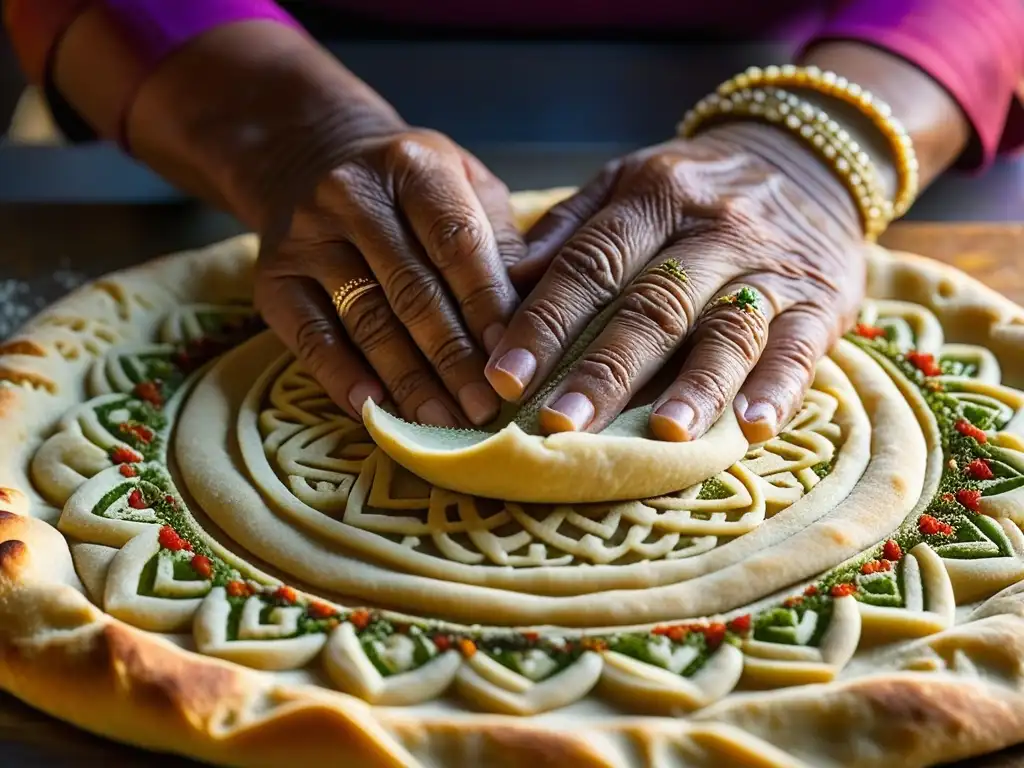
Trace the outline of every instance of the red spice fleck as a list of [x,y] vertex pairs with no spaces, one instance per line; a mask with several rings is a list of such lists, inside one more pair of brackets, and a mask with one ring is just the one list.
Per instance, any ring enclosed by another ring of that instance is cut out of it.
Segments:
[[905,357],[908,362],[928,377],[940,376],[942,373],[941,369],[935,360],[934,355],[915,351],[909,351]]
[[297,602],[297,594],[295,590],[288,586],[279,586],[273,594],[274,598],[285,603],[290,604]]
[[715,648],[721,644],[725,637],[727,626],[723,623],[712,623],[702,630],[708,644],[711,648]]
[[971,511],[977,513],[980,506],[981,490],[961,489],[956,492],[956,499],[962,506]]
[[864,323],[860,323],[855,326],[854,333],[859,336],[872,340],[886,336],[886,331],[882,328]]
[[168,504],[174,507],[176,503],[174,497],[170,495],[166,495],[163,500]]
[[940,497],[943,502],[947,503],[951,503],[955,502],[955,498],[953,494],[946,492],[948,493],[943,493],[941,497]]
[[227,594],[231,597],[248,597],[253,594],[253,590],[251,586],[245,582],[234,580],[227,583],[226,588]]
[[460,638],[458,641],[458,648],[464,657],[468,658],[474,655],[477,650],[476,644],[471,640],[467,638]]
[[803,595],[808,596],[813,596],[818,595],[819,591],[817,586],[812,584],[805,588]]
[[522,636],[527,642],[532,643],[536,643],[539,639],[539,634],[536,632],[523,632]]
[[209,558],[203,555],[195,555],[192,559],[191,566],[196,573],[205,579],[211,578],[213,573],[212,564]]
[[449,650],[451,647],[452,642],[450,637],[445,635],[434,635],[432,640],[437,649],[442,652]]
[[670,628],[666,625],[656,625],[651,631],[652,634],[657,635],[667,635]]
[[951,535],[953,531],[950,525],[937,519],[930,515],[925,514],[920,517],[918,523],[919,532],[925,535]]
[[336,614],[335,608],[326,602],[320,601],[312,601],[307,607],[307,612],[313,619],[328,619],[332,617]]
[[898,543],[891,539],[888,539],[884,545],[882,554],[885,559],[889,561],[896,561],[900,560],[903,554],[901,549]]
[[978,458],[971,461],[965,469],[965,473],[971,478],[977,480],[989,480],[993,478],[994,474],[988,461]]
[[110,458],[114,464],[120,464],[137,463],[142,461],[143,457],[134,450],[126,446],[117,446],[110,452]]
[[685,625],[676,625],[668,627],[666,635],[672,642],[683,642],[690,632],[690,628]]
[[348,617],[348,621],[358,630],[364,630],[371,622],[371,615],[369,611],[360,609],[352,612]]
[[984,431],[974,425],[967,420],[961,419],[955,423],[954,427],[956,431],[965,436],[973,438],[983,444],[987,442],[987,437]]
[[144,425],[125,422],[118,425],[118,429],[122,434],[129,435],[133,437],[140,442],[144,444],[150,444],[153,440],[155,436],[154,432]]
[[174,552],[183,550],[188,551],[192,551],[192,544],[180,536],[171,526],[166,525],[161,527],[158,536],[158,541],[161,547]]
[[831,597],[838,598],[852,595],[856,593],[857,589],[855,585],[847,582],[834,585],[830,591]]
[[783,600],[783,606],[788,608],[792,608],[797,606],[801,604],[805,599],[801,596],[792,596]]
[[137,471],[134,467],[129,464],[121,464],[119,468],[120,474],[128,478],[137,476]]
[[128,500],[128,505],[132,508],[138,510],[145,509],[148,507],[148,503],[142,493],[139,489],[133,489],[129,495]]
[[752,618],[750,614],[745,614],[732,619],[728,624],[728,629],[737,634],[745,634],[751,629]]
[[145,381],[137,384],[134,388],[133,392],[135,396],[144,401],[148,402],[155,407],[160,408],[164,402],[159,383],[155,381]]
[[886,571],[890,571],[892,567],[891,562],[886,559],[881,560],[873,560],[864,563],[861,568],[861,573],[866,575]]
[[601,638],[591,637],[585,637],[580,640],[580,645],[584,650],[598,652],[604,651],[608,649],[608,645],[606,641]]

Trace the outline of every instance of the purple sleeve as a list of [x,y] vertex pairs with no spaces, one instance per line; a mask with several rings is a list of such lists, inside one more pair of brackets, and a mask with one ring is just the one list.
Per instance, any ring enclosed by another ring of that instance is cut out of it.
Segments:
[[1024,82],[1024,0],[842,0],[835,11],[807,45],[829,39],[858,40],[892,52],[915,64],[941,84],[955,99],[972,125],[981,149],[980,165],[989,164],[998,151],[1016,149],[1024,145],[1024,110],[1018,90]]
[[138,54],[149,69],[155,68],[161,61],[194,38],[216,27],[235,22],[250,20],[267,20],[298,28],[298,23],[277,4],[271,0],[101,0],[100,5],[105,6],[128,40],[132,41]]

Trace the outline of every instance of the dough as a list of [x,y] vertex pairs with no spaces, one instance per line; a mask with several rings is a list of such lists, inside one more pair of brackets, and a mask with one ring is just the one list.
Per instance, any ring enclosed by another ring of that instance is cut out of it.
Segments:
[[[336,408],[248,308],[257,241],[246,235],[200,251],[175,255],[98,281],[46,310],[0,350],[0,684],[33,706],[101,735],[226,766],[345,762],[354,765],[595,765],[720,766],[923,765],[984,753],[1024,739],[1024,393],[1024,311],[961,273],[919,257],[873,250],[861,322],[819,365],[804,407],[780,436],[762,445],[747,445],[729,413],[700,442],[672,445],[647,439],[642,407],[599,435],[535,436],[527,407],[512,426],[490,433],[450,432],[408,426],[382,409],[367,408],[364,427]],[[524,227],[567,189],[516,197]]]

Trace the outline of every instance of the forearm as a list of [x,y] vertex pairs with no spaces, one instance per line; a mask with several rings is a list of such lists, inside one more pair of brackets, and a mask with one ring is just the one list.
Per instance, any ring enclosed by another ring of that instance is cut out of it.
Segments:
[[[946,90],[922,70],[894,55],[859,42],[830,42],[816,46],[800,59],[800,63],[836,72],[869,91],[891,107],[893,116],[902,122],[912,139],[919,163],[919,178],[922,189],[954,163],[964,150],[971,136],[971,126],[958,104]],[[804,96],[837,118],[867,150],[880,170],[888,197],[892,198],[896,184],[892,152],[881,135],[858,110],[839,101],[805,93]]]
[[52,56],[51,78],[58,91],[102,136],[126,139],[135,156],[176,184],[232,211],[250,227],[265,229],[269,212],[330,166],[345,138],[394,130],[402,121],[384,101],[297,28],[267,20],[242,21],[218,26],[191,40],[152,68],[101,2],[79,14],[61,37]]
[[798,62],[833,70],[886,100],[912,135],[921,165],[922,186],[955,162],[967,166],[985,166],[1000,149],[1011,149],[1024,142],[1024,111],[1014,90],[1024,78],[1024,0],[837,0],[836,11],[804,47]]

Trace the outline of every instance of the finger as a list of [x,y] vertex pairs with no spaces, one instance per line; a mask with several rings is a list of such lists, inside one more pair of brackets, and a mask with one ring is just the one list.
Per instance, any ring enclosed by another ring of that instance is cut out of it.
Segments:
[[[459,409],[392,310],[383,291],[357,252],[348,244],[340,244],[326,257],[322,254],[305,257],[301,262],[319,282],[325,295],[332,296],[341,288],[348,299],[340,307],[332,306],[334,312],[339,318],[348,338],[378,375],[402,417],[408,420],[438,426],[454,427],[464,425]],[[357,285],[357,290],[342,288]]]
[[776,435],[796,414],[813,380],[816,365],[838,338],[839,322],[828,307],[830,302],[819,304],[799,304],[782,313],[771,325],[769,338],[763,354],[736,398],[734,407],[741,426],[750,443],[760,443]]
[[385,393],[380,381],[348,339],[322,287],[313,279],[288,275],[258,278],[254,287],[254,302],[267,323],[336,404],[354,419],[361,420],[361,409],[367,398],[379,403],[384,401]]
[[604,307],[611,302],[645,264],[662,249],[674,224],[650,216],[642,199],[624,199],[604,208],[568,240],[539,283],[516,312],[505,335],[491,356],[486,373],[491,385],[506,400],[517,400],[532,393],[562,359],[565,353]]
[[[466,167],[467,175],[491,224],[501,260],[507,270],[524,259],[528,248],[522,234],[517,226],[511,205],[508,187],[494,175],[475,157],[466,152]],[[493,347],[489,348],[485,337],[485,350],[490,351]]]
[[558,252],[575,232],[602,209],[608,201],[618,175],[620,165],[616,163],[606,165],[599,174],[567,199],[553,206],[537,221],[527,234],[526,239],[529,246],[526,256],[509,269],[513,283],[524,293],[538,282]]
[[769,324],[776,311],[776,304],[751,284],[751,280],[729,284],[705,309],[694,332],[693,345],[677,378],[655,403],[650,422],[652,433],[659,439],[680,442],[699,438],[720,418],[761,356],[768,338]]
[[482,374],[486,359],[464,326],[457,310],[442,283],[418,244],[402,222],[402,218],[376,179],[361,177],[357,170],[346,168],[343,176],[332,191],[339,198],[330,202],[329,209],[338,210],[343,227],[383,288],[392,310],[445,386],[458,402],[469,421],[479,426],[496,417],[500,402]]
[[684,272],[681,262],[671,257],[641,273],[624,292],[609,321],[553,394],[539,414],[540,428],[547,433],[564,431],[599,430],[608,424],[655,374],[686,338],[698,308],[703,307],[724,281],[720,274],[697,267]]
[[[491,220],[468,177],[463,155],[453,151],[419,152],[405,161],[409,168],[397,185],[397,201],[419,243],[447,285],[457,303],[466,328],[484,350],[493,349],[501,338],[517,304],[518,298],[507,272]],[[498,191],[490,190],[489,201],[494,208],[502,206],[500,186]],[[501,234],[507,243],[511,231],[507,229]],[[504,207],[508,207],[507,190],[504,195]]]

